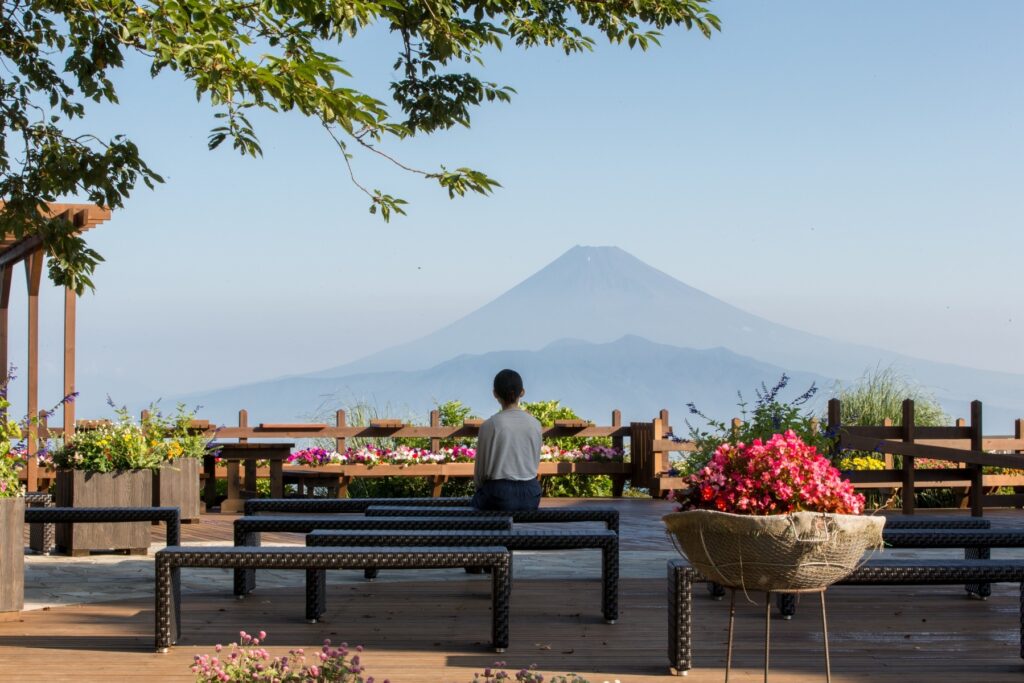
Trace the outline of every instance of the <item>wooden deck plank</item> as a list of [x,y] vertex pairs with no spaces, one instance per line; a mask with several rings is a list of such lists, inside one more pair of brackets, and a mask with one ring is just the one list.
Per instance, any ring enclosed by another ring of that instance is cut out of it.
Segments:
[[[304,623],[301,587],[273,590],[264,587],[242,602],[225,593],[184,595],[184,641],[168,655],[152,654],[153,616],[151,598],[25,612],[21,620],[0,624],[0,680],[193,680],[188,668],[194,655],[237,638],[238,630],[269,631],[268,649],[280,655],[293,647],[317,648],[323,637],[367,647],[363,657],[370,675],[397,683],[470,682],[474,673],[502,659],[514,670],[535,663],[546,673],[581,672],[591,683],[668,681],[666,584],[664,578],[622,580],[621,621],[612,627],[601,622],[595,581],[517,579],[512,602],[512,647],[502,656],[489,651],[489,596],[487,578],[453,572],[451,580],[423,581],[393,580],[331,586],[326,620],[314,626]],[[829,618],[834,680],[894,683],[940,680],[999,682],[1022,680],[1024,661],[1019,658],[1019,593],[1015,586],[999,585],[988,602],[969,600],[959,587],[836,587],[829,592]],[[805,683],[823,681],[820,629],[816,602],[805,597],[794,621],[773,620],[772,680]],[[727,604],[711,600],[699,585],[694,605],[695,665],[686,680],[717,683],[723,679]],[[612,505],[621,510],[623,551],[672,550],[659,518],[673,508],[662,500],[544,500],[544,505]],[[739,598],[734,681],[762,681],[763,609]],[[230,542],[234,515],[204,514],[201,523],[182,526],[184,542]],[[1024,515],[1015,510],[986,512],[997,528],[1024,527]],[[300,534],[264,534],[264,543],[303,542]],[[153,526],[153,542],[163,542],[162,527]],[[957,514],[948,510],[920,514]]]
[[[665,582],[629,579],[622,583],[622,621],[606,626],[598,615],[592,582],[562,581],[517,581],[513,595],[512,646],[503,656],[489,652],[488,580],[454,575],[452,581],[374,583],[334,587],[326,620],[313,626],[302,621],[303,597],[300,588],[258,593],[241,602],[228,595],[189,595],[184,598],[183,642],[168,655],[152,654],[152,600],[135,600],[24,613],[22,621],[0,624],[0,680],[14,680],[27,662],[35,679],[93,681],[134,678],[141,672],[160,680],[189,680],[192,657],[236,638],[238,630],[268,630],[268,649],[279,655],[294,647],[316,648],[323,637],[365,646],[364,660],[371,675],[397,683],[471,682],[473,674],[501,659],[517,669],[535,663],[544,672],[578,671],[592,681],[666,681],[667,677]],[[838,681],[1020,680],[1024,667],[1018,651],[1017,590],[1001,585],[987,602],[968,600],[957,587],[910,589],[838,587],[828,593],[834,680]],[[773,668],[779,681],[821,681],[821,629],[811,600],[792,621],[773,620]],[[695,668],[688,681],[722,681],[727,605],[699,594],[695,603]],[[735,656],[737,682],[761,680],[762,609],[739,598]]]

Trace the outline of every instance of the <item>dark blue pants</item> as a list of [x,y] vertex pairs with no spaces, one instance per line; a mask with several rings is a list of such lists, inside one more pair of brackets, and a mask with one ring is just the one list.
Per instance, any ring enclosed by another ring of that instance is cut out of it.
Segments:
[[478,489],[472,499],[472,506],[479,510],[522,511],[535,510],[539,507],[541,496],[541,488],[537,478],[523,481],[515,480],[490,480],[485,482]]

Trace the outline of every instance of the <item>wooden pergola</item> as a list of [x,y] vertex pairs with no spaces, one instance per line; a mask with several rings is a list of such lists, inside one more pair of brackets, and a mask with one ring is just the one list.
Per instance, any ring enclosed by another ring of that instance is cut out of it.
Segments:
[[[9,304],[14,270],[19,262],[24,262],[28,294],[27,323],[27,359],[26,368],[27,392],[26,415],[37,416],[39,411],[39,294],[45,257],[41,238],[35,235],[17,239],[5,234],[0,241],[0,366],[5,374],[9,366]],[[64,306],[63,385],[63,397],[75,392],[75,354],[76,308],[77,296],[73,290],[65,288]],[[76,234],[80,234],[110,219],[111,210],[91,204],[74,204],[52,203],[47,205],[48,217],[63,217],[74,225]],[[30,420],[26,437],[28,453],[26,473],[26,486],[29,491],[35,491],[37,484],[38,425],[35,420]],[[63,410],[63,433],[68,436],[74,432],[75,404],[67,403]]]

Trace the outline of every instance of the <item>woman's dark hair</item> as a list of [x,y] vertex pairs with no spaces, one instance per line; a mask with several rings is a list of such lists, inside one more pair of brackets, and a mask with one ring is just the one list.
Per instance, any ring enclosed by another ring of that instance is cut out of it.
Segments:
[[498,399],[502,401],[506,405],[515,403],[520,397],[523,391],[523,382],[521,376],[516,371],[509,369],[503,369],[494,377],[493,388],[494,392]]

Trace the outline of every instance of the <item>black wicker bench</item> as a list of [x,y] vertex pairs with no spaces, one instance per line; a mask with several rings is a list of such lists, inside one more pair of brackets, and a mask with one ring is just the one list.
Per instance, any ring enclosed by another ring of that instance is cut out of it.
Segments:
[[[489,567],[492,573],[492,645],[501,653],[509,644],[509,610],[511,586],[510,553],[501,546],[468,548],[460,547],[373,548],[276,547],[272,548],[200,547],[184,547],[176,546],[157,551],[155,561],[155,647],[158,652],[166,652],[181,636],[181,605],[180,568],[294,569],[307,571],[306,619],[314,623],[326,611],[326,585],[323,574],[325,569],[361,569],[367,567],[407,568],[443,568],[473,565]],[[320,578],[310,578],[317,571]]]
[[604,524],[608,530],[619,533],[619,511],[612,508],[591,507],[541,508],[529,511],[486,511],[468,507],[442,507],[422,508],[410,507],[390,503],[389,505],[371,505],[365,509],[365,515],[371,516],[511,516],[515,523],[556,523],[599,522]]
[[346,498],[340,499],[278,498],[264,499],[254,498],[246,500],[244,506],[244,516],[251,516],[263,513],[306,514],[341,513],[363,513],[368,506],[381,505],[401,505],[409,507],[438,507],[469,506],[471,499],[463,497],[450,497],[446,498],[368,498],[354,499]]
[[[314,531],[306,536],[306,545],[316,547],[332,546],[413,547],[437,545],[454,546],[503,546],[510,551],[523,550],[545,551],[549,550],[600,549],[602,554],[602,613],[608,624],[618,620],[619,539],[617,533],[607,530],[550,531],[546,530],[512,531]],[[370,566],[367,576],[373,577],[377,568]]]
[[75,524],[134,522],[164,522],[166,526],[166,545],[177,546],[180,542],[180,522],[179,509],[174,507],[37,507],[25,509],[25,524],[36,524],[70,523]]
[[897,517],[886,517],[884,531],[897,530],[936,529],[991,529],[991,520],[987,518],[963,516],[957,517],[917,516],[901,516]]
[[[990,548],[1024,548],[1024,532],[1008,530],[991,530],[989,524],[956,528],[939,528],[915,526],[891,528],[887,526],[883,533],[883,539],[887,548],[932,549],[963,548],[965,560],[987,560],[991,558]],[[796,595],[780,593],[777,597],[777,607],[784,619],[791,619],[796,613]],[[965,590],[968,594],[984,599],[991,595],[991,585],[987,583],[971,583],[965,585]]]
[[[55,525],[52,523],[30,524],[30,540],[29,547],[33,550],[45,555],[51,554],[55,548]],[[41,492],[29,492],[24,495],[26,507],[55,507],[52,497],[49,493]]]
[[[512,530],[512,520],[509,516],[467,517],[370,517],[347,515],[336,516],[318,515],[308,516],[288,515],[262,516],[240,517],[234,521],[234,546],[260,547],[261,543],[261,532],[298,533],[304,534],[320,529],[347,530],[440,530],[454,531],[475,530]],[[255,589],[255,569],[236,569],[234,573],[234,594],[240,598]]]
[[[839,583],[843,585],[951,585],[977,583],[1021,583],[1020,654],[1024,659],[1024,560],[887,560],[870,560]],[[684,674],[693,667],[691,638],[693,625],[692,602],[692,583],[706,581],[701,575],[681,558],[668,561],[669,638],[668,654],[673,673]]]

